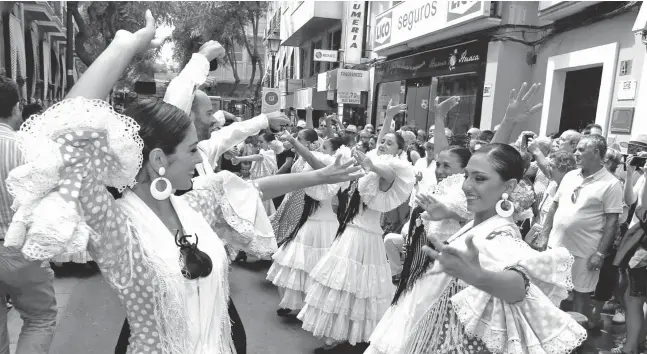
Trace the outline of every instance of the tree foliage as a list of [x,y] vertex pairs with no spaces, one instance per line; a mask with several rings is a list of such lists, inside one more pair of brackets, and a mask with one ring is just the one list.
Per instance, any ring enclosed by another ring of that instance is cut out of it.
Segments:
[[[268,3],[264,1],[223,1],[221,2],[191,2],[183,3],[177,17],[173,21],[176,29],[173,34],[173,39],[175,43],[174,51],[176,59],[184,65],[199,48],[201,44],[209,40],[216,40],[222,44],[227,54],[221,64],[231,67],[235,80],[234,87],[231,92],[232,95],[240,81],[235,53],[237,46],[244,48],[250,56],[252,71],[244,97],[253,96],[256,100],[260,96],[261,80],[263,69],[263,60],[259,52],[264,29],[260,28],[260,21],[265,15],[268,8]],[[258,80],[256,73],[257,67],[260,74]],[[254,83],[256,78],[257,82],[256,87]]]
[[[68,8],[72,11],[79,30],[75,38],[75,49],[77,56],[87,68],[110,43],[118,30],[123,29],[130,31],[135,31],[144,26],[145,22],[144,13],[149,8],[160,24],[169,24],[174,16],[178,9],[178,2],[158,2],[116,1],[107,2],[97,1],[89,1],[87,2],[68,2]],[[137,56],[129,66],[125,74],[117,84],[117,88],[131,86],[141,75],[152,76],[157,72],[163,69],[161,64],[156,62],[158,51],[148,51]]]

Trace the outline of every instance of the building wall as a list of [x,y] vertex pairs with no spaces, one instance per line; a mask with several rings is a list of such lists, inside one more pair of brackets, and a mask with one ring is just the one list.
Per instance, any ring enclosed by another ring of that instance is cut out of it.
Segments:
[[[548,41],[540,47],[537,53],[537,62],[532,67],[531,77],[533,82],[542,82],[545,88],[536,95],[538,102],[548,103],[550,107],[544,107],[541,119],[535,119],[530,121],[527,127],[534,131],[545,133],[556,132],[555,121],[546,121],[561,113],[561,102],[554,99],[550,100],[546,99],[547,92],[546,81],[549,59],[566,53],[574,63],[582,59],[584,62],[600,60],[602,58],[590,58],[591,54],[583,50],[606,45],[617,43],[617,52],[613,54],[615,58],[615,63],[610,69],[613,82],[610,83],[610,92],[601,92],[598,100],[606,100],[611,94],[611,98],[608,111],[595,121],[604,127],[607,133],[613,108],[620,107],[635,107],[636,101],[621,101],[617,100],[618,80],[640,79],[642,66],[645,59],[645,47],[642,43],[640,37],[633,34],[632,27],[638,12],[638,7],[633,11],[584,27],[578,28],[558,35]],[[624,60],[633,60],[630,75],[619,76],[618,64]],[[617,134],[618,141],[628,140],[628,136],[624,134]],[[547,116],[551,110],[555,110],[551,117]],[[639,118],[634,117],[634,127]],[[541,131],[543,121],[544,121],[545,131]],[[606,83],[603,75],[602,86]],[[638,82],[638,91],[641,86]]]

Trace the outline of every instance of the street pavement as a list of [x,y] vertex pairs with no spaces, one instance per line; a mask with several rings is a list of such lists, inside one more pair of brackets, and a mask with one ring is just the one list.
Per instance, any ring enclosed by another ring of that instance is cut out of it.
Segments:
[[[124,312],[115,295],[99,274],[88,278],[56,278],[55,287],[59,310],[58,325],[49,354],[112,354],[124,319]],[[275,287],[264,279],[268,265],[258,263],[245,265],[234,265],[230,274],[231,295],[245,327],[247,338],[247,354],[310,354],[316,348],[323,345],[322,341],[315,338],[300,328],[300,322],[278,317],[275,312],[279,299]],[[611,326],[611,316],[605,316],[605,330],[590,337],[585,344],[583,354],[596,354],[601,350],[609,350],[624,331],[624,326]],[[9,327],[11,343],[11,354],[15,352],[15,345],[22,322],[16,309],[9,312]]]
[[[56,331],[49,354],[112,354],[123,323],[125,314],[115,295],[99,274],[88,278],[57,278],[54,283],[59,310]],[[251,264],[247,265],[234,265],[230,273],[231,295],[245,327],[247,339],[247,354],[293,354],[312,353],[315,348],[322,346],[324,343],[300,328],[300,323],[295,320],[285,319],[277,316],[276,311],[279,300],[276,288],[264,278],[268,267],[262,264]],[[11,354],[15,354],[15,348],[22,322],[18,312],[14,309],[9,312],[8,324],[11,344]]]

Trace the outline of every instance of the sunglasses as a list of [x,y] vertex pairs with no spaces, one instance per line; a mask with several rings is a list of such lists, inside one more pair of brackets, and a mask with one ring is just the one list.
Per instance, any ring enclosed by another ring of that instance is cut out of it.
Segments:
[[[177,230],[175,237],[175,243],[180,249],[181,254],[180,259],[182,266],[182,274],[186,279],[193,280],[201,277],[203,278],[208,276],[211,274],[213,267],[212,261],[208,254],[198,249],[198,236],[184,235],[180,237],[180,230]],[[191,244],[187,239],[195,236],[195,243]]]

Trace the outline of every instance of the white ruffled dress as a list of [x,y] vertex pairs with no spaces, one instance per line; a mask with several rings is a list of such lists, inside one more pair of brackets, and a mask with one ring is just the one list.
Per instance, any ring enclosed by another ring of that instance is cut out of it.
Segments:
[[17,210],[5,241],[12,246],[19,247],[27,259],[44,260],[63,254],[83,251],[87,248],[107,281],[117,294],[125,310],[131,329],[129,353],[204,354],[235,354],[227,308],[229,299],[228,262],[221,237],[234,246],[260,256],[272,254],[277,248],[270,224],[256,188],[228,172],[195,178],[192,192],[170,199],[187,235],[197,235],[199,249],[210,256],[213,266],[211,275],[188,281],[181,274],[180,252],[173,235],[151,209],[131,189],[126,189],[122,198],[115,201],[105,186],[121,188],[134,185],[136,176],[141,167],[143,142],[138,135],[139,127],[131,118],[115,113],[105,101],[75,98],[66,100],[27,121],[19,133],[27,163],[12,171],[7,181],[12,192]]
[[335,240],[332,246],[310,273],[313,284],[308,288],[304,306],[297,317],[303,322],[303,328],[317,336],[324,337],[328,342],[337,341],[349,341],[352,345],[362,342],[367,342],[379,320],[388,308],[394,292],[391,275],[382,237],[383,231],[380,225],[381,213],[390,211],[409,199],[415,180],[413,168],[408,162],[392,156],[381,156],[373,159],[374,164],[386,165],[393,169],[396,177],[390,188],[384,192],[379,189],[380,177],[374,172],[370,172],[358,180],[358,188],[364,208],[360,205],[360,211],[354,220],[348,224],[343,234]]
[[415,284],[412,290],[398,302],[398,306],[389,310],[371,338],[371,343],[365,354],[434,354],[457,353],[466,354],[489,353],[524,354],[569,354],[587,338],[586,330],[567,314],[557,307],[572,286],[571,276],[572,256],[563,248],[542,252],[533,251],[522,239],[518,229],[511,218],[495,216],[474,227],[471,221],[448,240],[451,245],[465,249],[465,237],[472,234],[479,253],[481,267],[491,271],[499,271],[512,268],[522,272],[527,282],[526,297],[519,303],[507,303],[481,290],[443,273],[431,274],[438,266],[437,264]]
[[[337,184],[326,184],[305,189],[305,194],[319,202],[319,207],[308,219],[291,242],[283,244],[273,256],[273,263],[267,274],[267,279],[284,291],[279,307],[296,310],[300,310],[304,304],[306,290],[311,285],[310,272],[329,249],[332,244],[339,226],[336,214],[333,212],[331,203],[332,199],[340,189],[347,188],[349,182]],[[317,159],[327,165],[333,164],[336,157],[317,152],[312,152]],[[350,149],[341,146],[339,150],[345,149],[350,159]],[[311,166],[307,165],[303,172],[312,170]]]
[[[275,151],[271,150],[262,150],[258,153],[263,157],[263,160],[253,162],[250,171],[250,176],[252,180],[264,177],[271,176],[275,175],[278,171],[276,156]],[[273,215],[277,211],[272,200],[267,200],[263,202],[267,215],[269,216]]]

